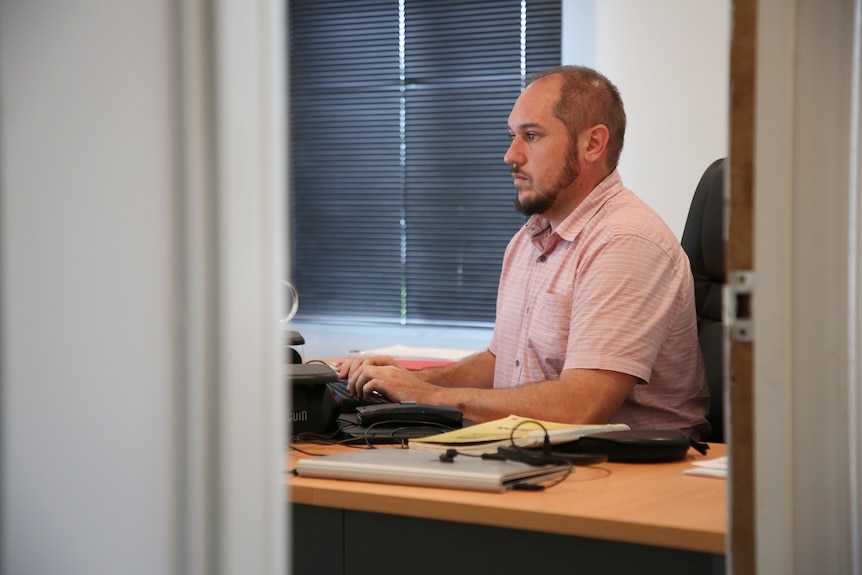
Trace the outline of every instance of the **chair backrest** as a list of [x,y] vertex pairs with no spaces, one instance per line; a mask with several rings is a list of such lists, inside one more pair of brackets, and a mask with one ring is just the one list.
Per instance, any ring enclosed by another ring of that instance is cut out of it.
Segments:
[[714,442],[724,442],[724,409],[723,368],[724,362],[722,312],[722,292],[726,279],[725,244],[723,235],[724,221],[724,192],[726,172],[726,159],[722,158],[712,163],[705,171],[695,191],[681,241],[682,246],[689,258],[694,279],[699,341],[704,361],[711,396],[708,420],[712,427],[712,433],[708,439]]

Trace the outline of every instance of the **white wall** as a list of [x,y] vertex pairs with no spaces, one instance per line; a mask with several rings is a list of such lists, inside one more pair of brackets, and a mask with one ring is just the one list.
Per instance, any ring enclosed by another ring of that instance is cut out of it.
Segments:
[[50,2],[46,0],[0,1],[0,444],[1,573],[20,575],[194,575],[284,572],[283,393],[278,370],[276,284],[282,258],[276,249],[284,235],[273,214],[283,213],[275,158],[285,157],[272,132],[282,133],[275,110],[283,103],[282,62],[270,55],[283,20],[276,5],[215,2],[160,0]]
[[564,0],[563,63],[588,65],[596,68],[619,87],[626,107],[628,121],[625,147],[621,157],[620,170],[624,183],[660,213],[677,236],[681,238],[691,198],[702,173],[711,162],[728,154],[730,19],[730,0]]

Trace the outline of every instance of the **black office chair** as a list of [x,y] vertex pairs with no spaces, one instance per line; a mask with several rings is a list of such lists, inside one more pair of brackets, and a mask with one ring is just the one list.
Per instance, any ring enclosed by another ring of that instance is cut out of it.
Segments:
[[725,246],[723,234],[724,208],[724,189],[726,173],[726,159],[722,158],[712,163],[705,171],[695,191],[681,241],[682,247],[689,257],[694,280],[699,341],[704,361],[711,398],[708,419],[713,428],[708,441],[724,443],[723,374],[722,290],[726,280]]

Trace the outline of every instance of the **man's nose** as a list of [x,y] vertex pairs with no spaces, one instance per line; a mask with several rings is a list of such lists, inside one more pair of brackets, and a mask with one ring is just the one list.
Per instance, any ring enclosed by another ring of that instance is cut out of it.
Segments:
[[504,156],[504,163],[512,165],[513,164],[523,164],[524,157],[520,150],[520,145],[517,137],[514,137]]

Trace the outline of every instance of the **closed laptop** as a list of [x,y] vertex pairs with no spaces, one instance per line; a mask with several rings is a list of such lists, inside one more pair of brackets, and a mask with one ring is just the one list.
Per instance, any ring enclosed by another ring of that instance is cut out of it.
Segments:
[[539,485],[543,482],[563,477],[571,471],[571,466],[555,464],[536,466],[515,461],[486,459],[459,454],[445,461],[440,454],[426,451],[396,448],[383,448],[362,450],[324,456],[304,458],[298,462],[296,472],[299,476],[446,488],[499,492]]

